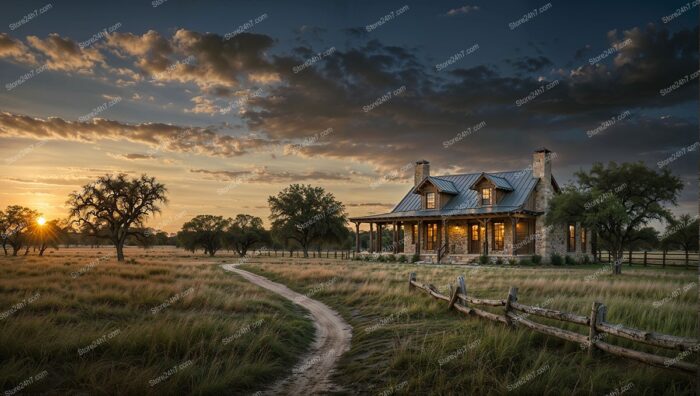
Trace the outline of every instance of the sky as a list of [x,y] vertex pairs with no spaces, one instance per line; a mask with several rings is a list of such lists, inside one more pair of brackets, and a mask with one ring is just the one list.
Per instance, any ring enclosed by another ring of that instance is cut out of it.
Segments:
[[16,203],[35,208],[51,219],[67,216],[67,194],[101,175],[123,172],[135,176],[145,173],[167,185],[169,202],[148,225],[172,232],[196,214],[231,216],[243,213],[259,216],[269,224],[267,198],[294,182],[322,186],[344,203],[350,216],[389,212],[413,184],[413,162],[423,159],[430,161],[432,175],[522,169],[530,165],[533,151],[544,146],[557,154],[551,165],[560,186],[573,182],[576,171],[589,169],[593,163],[642,161],[651,167],[668,166],[685,184],[674,213],[698,213],[698,7],[683,1],[550,2],[372,1],[191,1],[172,0],[97,2],[39,0],[2,2],[0,20],[0,208]]

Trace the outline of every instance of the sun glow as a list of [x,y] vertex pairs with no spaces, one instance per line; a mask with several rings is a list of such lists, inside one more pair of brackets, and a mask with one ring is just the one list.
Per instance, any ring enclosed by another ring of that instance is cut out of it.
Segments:
[[38,225],[42,226],[46,223],[46,219],[42,216],[40,217],[38,217],[36,221],[37,221]]

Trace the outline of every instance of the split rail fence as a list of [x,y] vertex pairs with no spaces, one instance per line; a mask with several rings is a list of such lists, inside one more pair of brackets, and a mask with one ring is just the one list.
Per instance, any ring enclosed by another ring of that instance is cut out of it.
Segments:
[[[506,299],[500,300],[475,298],[467,294],[467,287],[463,276],[458,277],[456,287],[450,286],[451,296],[442,295],[432,284],[422,284],[417,281],[415,271],[409,275],[409,290],[417,288],[437,299],[446,301],[449,309],[453,309],[468,315],[473,315],[513,326],[520,325],[544,334],[580,344],[588,349],[589,354],[593,355],[597,350],[660,367],[677,369],[688,373],[698,373],[698,365],[681,360],[700,349],[700,340],[645,331],[606,322],[607,307],[599,302],[594,302],[589,316],[522,304],[518,303],[517,288],[511,287]],[[670,358],[615,345],[602,341],[603,334],[609,334],[656,347],[680,351],[676,358]],[[535,322],[525,318],[529,315],[533,315],[576,324],[588,327],[588,336],[575,332]],[[497,314],[474,307],[474,305],[497,307],[504,307],[504,315]],[[519,315],[516,311],[528,314]]]

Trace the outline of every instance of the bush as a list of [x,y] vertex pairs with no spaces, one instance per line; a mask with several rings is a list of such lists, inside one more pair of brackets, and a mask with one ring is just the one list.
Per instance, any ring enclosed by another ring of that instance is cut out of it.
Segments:
[[498,265],[503,265],[504,263],[504,262],[503,258],[499,257],[497,258],[495,263]]
[[573,256],[567,255],[565,257],[565,263],[568,265],[572,265],[576,264],[576,261]]
[[401,263],[406,263],[407,261],[406,255],[400,255],[398,258],[398,262]]
[[489,257],[485,255],[483,255],[479,257],[479,260],[480,264],[484,265],[489,263],[490,261]]
[[420,261],[420,256],[417,254],[415,254],[412,256],[411,263],[415,263],[419,261]]
[[363,256],[362,256],[358,254],[356,254],[353,259],[353,260],[357,261],[361,261],[363,260]]
[[589,256],[588,255],[584,255],[580,260],[581,264],[590,264],[591,262],[591,260]]
[[379,254],[377,258],[377,261],[380,262],[386,262],[387,260],[385,256],[380,254]]
[[509,265],[513,266],[517,264],[519,262],[514,258],[509,258],[508,261]]
[[394,254],[390,254],[385,257],[387,262],[395,262],[396,260],[396,256]]
[[522,266],[528,266],[532,264],[531,260],[527,258],[521,258],[519,264]]
[[536,265],[541,263],[542,259],[542,256],[536,254],[531,257],[532,263]]
[[372,255],[370,254],[366,254],[368,255],[363,256],[364,261],[371,261],[372,259]]
[[551,255],[550,262],[551,264],[557,266],[561,266],[563,262],[561,255],[557,254],[558,253],[554,253]]

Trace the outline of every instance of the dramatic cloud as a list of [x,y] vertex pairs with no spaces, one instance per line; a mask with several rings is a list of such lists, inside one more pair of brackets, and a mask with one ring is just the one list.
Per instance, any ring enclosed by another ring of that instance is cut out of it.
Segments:
[[108,157],[109,156],[116,159],[131,160],[146,160],[155,159],[158,157],[157,156],[150,154],[131,153],[123,154],[118,154],[108,153]]
[[10,58],[21,63],[36,64],[36,58],[22,42],[9,36],[7,33],[0,33],[0,58]]
[[102,140],[124,140],[149,145],[154,152],[159,150],[198,154],[223,157],[233,157],[273,144],[268,140],[252,137],[237,137],[221,134],[206,128],[195,127],[191,128],[160,123],[129,124],[115,121],[96,118],[85,122],[68,121],[55,117],[44,119],[3,112],[0,115],[0,137],[20,137],[38,139],[52,139],[91,142]]
[[213,176],[216,180],[229,181],[234,181],[244,183],[299,183],[309,181],[346,181],[350,180],[349,175],[345,174],[320,171],[315,171],[300,173],[296,173],[278,170],[272,170],[267,167],[261,167],[250,170],[236,171],[197,169],[191,169],[190,172]]
[[41,39],[35,36],[27,36],[28,43],[46,57],[44,62],[50,70],[71,71],[77,71],[85,73],[91,73],[93,68],[97,64],[104,64],[104,58],[97,48],[80,48],[76,42],[68,38],[64,38],[54,32],[45,39]]

